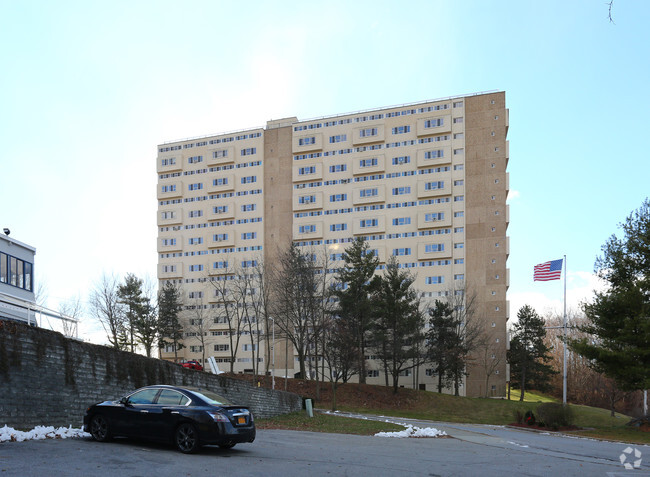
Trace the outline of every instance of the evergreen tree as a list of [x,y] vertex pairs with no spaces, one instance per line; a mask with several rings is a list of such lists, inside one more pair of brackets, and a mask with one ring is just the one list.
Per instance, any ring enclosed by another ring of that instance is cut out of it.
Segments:
[[137,323],[147,312],[145,304],[145,299],[142,288],[143,281],[132,274],[128,273],[123,284],[118,286],[117,294],[119,303],[123,306],[124,314],[126,318],[127,329],[126,334],[128,341],[128,346],[131,352],[135,352],[137,328]]
[[369,245],[363,237],[357,237],[352,244],[343,254],[344,266],[340,269],[335,278],[337,283],[332,293],[338,298],[338,305],[335,313],[342,320],[346,322],[345,328],[352,333],[357,344],[358,357],[359,383],[366,383],[366,368],[365,357],[368,335],[372,320],[370,294],[373,289],[373,276],[379,261],[374,252],[369,250]]
[[603,256],[597,259],[595,268],[599,277],[608,283],[608,289],[602,292],[597,292],[593,302],[582,306],[590,323],[580,329],[594,337],[568,341],[571,348],[586,358],[592,361],[594,369],[614,379],[620,388],[627,391],[650,388],[650,201],[646,198],[641,207],[628,216],[625,223],[621,224],[624,234],[622,240],[612,235],[602,248]]
[[430,327],[427,336],[428,350],[427,354],[429,359],[433,365],[433,371],[437,374],[438,380],[438,392],[442,394],[442,389],[451,383],[452,374],[450,370],[450,359],[452,350],[459,346],[452,306],[448,303],[436,300],[433,307],[429,309],[429,323]]
[[166,281],[162,289],[159,294],[158,303],[158,323],[159,333],[158,348],[164,348],[169,345],[173,346],[174,354],[174,361],[178,362],[178,351],[184,347],[182,342],[183,334],[183,329],[179,321],[179,317],[182,307],[180,291],[171,281]]
[[531,306],[525,304],[517,313],[518,320],[513,327],[513,335],[508,353],[508,360],[511,366],[511,386],[521,389],[520,401],[524,401],[525,391],[528,384],[539,390],[548,390],[550,376],[556,372],[547,363],[551,360],[550,349],[545,345],[544,340],[546,333],[544,321]]
[[420,346],[423,339],[422,329],[424,324],[424,320],[419,308],[417,293],[412,287],[415,278],[408,273],[399,271],[399,263],[392,255],[386,265],[386,270],[383,276],[378,278],[376,282],[376,287],[372,297],[374,320],[370,335],[375,352],[384,365],[386,375],[391,374],[394,394],[398,391],[399,376],[402,371],[416,367],[421,363]]

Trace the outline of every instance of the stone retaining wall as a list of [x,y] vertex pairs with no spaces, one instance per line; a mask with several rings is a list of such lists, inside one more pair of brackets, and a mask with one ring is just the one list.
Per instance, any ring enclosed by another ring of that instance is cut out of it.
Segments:
[[256,387],[247,382],[184,368],[169,362],[117,350],[105,346],[90,344],[67,338],[59,333],[0,319],[0,427],[6,425],[19,429],[30,429],[38,425],[81,427],[84,411],[90,404],[119,397],[141,386],[156,384],[203,387],[222,395],[235,403],[248,406],[256,417],[270,417],[302,409],[302,398],[292,393]]

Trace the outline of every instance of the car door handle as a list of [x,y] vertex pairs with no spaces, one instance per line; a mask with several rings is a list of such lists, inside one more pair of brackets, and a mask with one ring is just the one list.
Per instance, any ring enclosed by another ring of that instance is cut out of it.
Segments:
[[179,414],[179,412],[177,411],[171,411],[171,414]]
[[150,411],[146,410],[142,410],[139,412],[143,413],[147,413]]

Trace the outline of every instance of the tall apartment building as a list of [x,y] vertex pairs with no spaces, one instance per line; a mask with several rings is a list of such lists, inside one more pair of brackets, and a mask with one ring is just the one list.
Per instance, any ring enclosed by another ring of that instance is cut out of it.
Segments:
[[[356,236],[365,237],[383,265],[392,254],[416,276],[415,285],[424,299],[432,301],[460,285],[476,296],[475,314],[492,332],[489,360],[477,358],[470,367],[460,394],[472,396],[485,394],[488,373],[488,395],[504,395],[506,379],[506,338],[509,240],[506,234],[508,223],[508,140],[508,116],[504,91],[442,99],[302,121],[292,118],[267,122],[267,127],[163,144],[158,147],[158,279],[180,284],[189,309],[197,303],[207,310],[220,305],[210,281],[226,280],[228,265],[254,266],[258,259],[269,263],[277,259],[278,248],[295,241],[299,246],[326,249],[333,261],[340,260],[340,254]],[[229,356],[224,323],[210,323],[206,353],[224,364]],[[401,385],[434,390],[437,379],[425,365],[418,373],[406,372]],[[200,359],[203,353],[195,333],[186,331],[185,348],[177,352],[182,359]],[[299,368],[288,348],[289,359],[283,362],[284,351],[276,354],[276,373],[293,375]],[[369,357],[367,383],[384,384],[382,368]],[[234,369],[241,372],[252,366],[243,347]],[[168,359],[174,355],[169,348],[161,356]],[[259,360],[269,359],[269,352],[261,352]]]

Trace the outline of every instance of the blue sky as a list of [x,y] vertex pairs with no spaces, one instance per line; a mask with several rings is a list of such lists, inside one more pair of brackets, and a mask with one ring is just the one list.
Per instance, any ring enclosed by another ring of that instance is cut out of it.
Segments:
[[267,120],[293,116],[302,119],[491,90],[504,90],[510,114],[510,285],[511,318],[525,302],[541,311],[561,309],[562,282],[532,282],[532,265],[567,255],[569,307],[588,297],[594,286],[593,265],[602,245],[624,218],[650,195],[648,153],[640,140],[649,130],[650,86],[650,2],[614,0],[612,25],[605,0],[528,1],[322,2],[21,1],[0,0],[0,52],[3,68],[0,78],[0,227],[10,227],[13,237],[36,247],[36,277],[47,288],[47,306],[57,309],[59,302],[78,296],[84,301],[103,272],[156,277],[156,146],[162,142],[265,125]]

